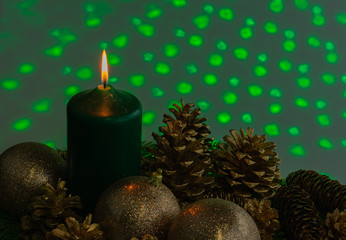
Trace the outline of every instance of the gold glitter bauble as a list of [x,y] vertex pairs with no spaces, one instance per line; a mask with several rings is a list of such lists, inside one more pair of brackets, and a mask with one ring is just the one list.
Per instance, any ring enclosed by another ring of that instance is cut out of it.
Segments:
[[13,216],[19,217],[25,214],[28,205],[34,196],[41,194],[41,187],[47,183],[48,183],[54,186],[57,184],[59,178],[65,178],[66,172],[66,163],[58,153],[58,152],[45,144],[34,142],[23,142],[9,148],[0,155],[0,211],[3,211]]
[[128,240],[134,237],[141,238],[146,234],[150,234],[157,237],[160,240],[165,240],[171,223],[178,214],[180,210],[178,202],[174,195],[165,185],[161,184],[157,186],[150,184],[150,178],[143,176],[132,176],[117,181],[107,188],[98,201],[95,211],[95,221],[101,223],[105,236],[107,240]]
[[212,240],[260,240],[260,234],[254,221],[251,217],[245,210],[234,203],[223,199],[210,198],[197,201],[185,207],[174,220],[170,228],[167,240],[199,240],[203,239]]

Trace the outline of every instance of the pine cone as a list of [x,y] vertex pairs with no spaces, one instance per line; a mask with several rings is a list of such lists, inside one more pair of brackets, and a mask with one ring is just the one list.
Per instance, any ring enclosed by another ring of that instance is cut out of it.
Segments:
[[211,171],[213,167],[211,160],[211,152],[205,142],[210,132],[209,127],[204,124],[205,118],[196,118],[200,113],[200,109],[194,109],[191,113],[191,108],[195,105],[191,104],[184,105],[182,100],[182,108],[178,104],[174,104],[175,108],[171,108],[170,110],[178,120],[174,120],[171,116],[166,115],[163,121],[166,125],[159,128],[162,135],[152,133],[157,144],[155,148],[148,149],[149,152],[155,156],[151,164],[152,171],[160,167],[163,171],[163,183],[170,188],[177,198],[193,200],[202,194],[205,190],[214,186],[214,178],[205,176]]
[[298,186],[286,186],[280,188],[274,197],[274,200],[276,207],[279,211],[279,217],[281,226],[285,232],[287,236],[288,240],[305,240],[309,239],[314,240],[324,240],[326,236],[322,223],[313,202],[310,198],[309,194]]
[[239,197],[238,195],[235,195],[231,193],[225,192],[221,190],[217,191],[211,192],[209,192],[204,195],[204,198],[217,198],[227,200],[232,202],[242,207],[244,207],[244,206],[248,199],[246,198]]
[[56,227],[65,220],[66,217],[71,217],[81,218],[73,210],[77,208],[82,208],[79,197],[70,195],[66,198],[66,193],[67,189],[65,187],[66,182],[59,179],[56,190],[51,185],[47,183],[43,188],[44,195],[40,196],[36,196],[33,201],[28,207],[30,215],[26,215],[21,218],[21,226],[23,231],[20,235],[21,238],[28,240],[34,240],[36,239],[41,240],[45,240],[46,233],[50,231]]
[[272,142],[265,142],[266,136],[253,135],[254,129],[248,127],[245,134],[244,129],[240,129],[240,134],[235,130],[230,130],[231,136],[226,135],[223,139],[227,143],[219,143],[218,148],[213,151],[215,159],[218,174],[224,175],[230,192],[241,197],[250,198],[271,198],[280,186],[279,182],[282,180],[278,167],[280,163],[278,156],[278,154],[274,151],[277,145]]
[[332,213],[327,213],[326,222],[325,221],[327,228],[328,232],[328,236],[330,240],[341,240],[341,239],[345,240],[346,238],[346,210],[340,212],[339,209],[335,209]]
[[75,218],[69,217],[65,219],[66,224],[60,224],[54,229],[50,232],[46,234],[47,240],[104,240],[103,232],[100,229],[100,225],[96,223],[91,224],[92,220],[92,215],[89,213],[83,223],[79,223]]
[[338,208],[342,210],[346,209],[346,185],[341,185],[338,181],[330,179],[327,175],[321,175],[317,172],[312,170],[299,170],[294,172],[290,173],[286,179],[287,185],[298,185],[301,187],[311,195],[311,197],[319,211],[324,214],[327,212],[333,212],[334,209]]
[[280,229],[280,224],[278,218],[278,210],[275,209],[271,207],[271,201],[267,199],[258,200],[256,199],[249,199],[245,204],[244,209],[251,215],[255,222],[260,232],[261,236],[261,240],[271,240],[274,235],[276,231]]
[[[158,238],[149,234],[145,234],[143,238],[141,239],[144,240],[158,240]],[[140,240],[137,238],[133,238],[130,240]]]

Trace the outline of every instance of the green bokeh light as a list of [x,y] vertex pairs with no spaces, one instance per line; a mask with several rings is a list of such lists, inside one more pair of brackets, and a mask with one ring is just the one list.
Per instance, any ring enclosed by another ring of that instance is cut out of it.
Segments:
[[321,138],[318,142],[318,144],[321,148],[326,149],[333,149],[334,147],[334,146],[331,140],[326,138]]
[[298,66],[298,72],[300,72],[302,74],[308,73],[310,69],[310,65],[308,64],[301,64],[299,65]]
[[122,61],[121,57],[119,55],[111,53],[110,52],[107,56],[108,60],[108,63],[113,66],[119,65]]
[[16,79],[5,79],[1,81],[1,86],[6,90],[15,90],[19,88],[20,86],[20,81]]
[[276,23],[271,21],[269,21],[265,23],[264,28],[266,32],[270,34],[274,34],[278,32],[278,27]]
[[112,41],[113,46],[117,48],[124,48],[128,45],[129,41],[129,38],[127,34],[120,34],[119,36],[115,37]]
[[144,113],[143,111],[142,119],[142,123],[145,125],[149,125],[153,124],[156,118],[156,112],[154,111],[145,111]]
[[155,29],[153,25],[147,24],[143,24],[139,25],[137,29],[140,33],[146,37],[151,37],[155,35]]
[[217,76],[214,74],[205,74],[203,77],[203,82],[207,84],[208,85],[216,85],[218,82],[219,81]]
[[171,71],[171,70],[170,66],[166,63],[162,62],[158,62],[155,67],[155,72],[161,75],[166,75],[170,73]]
[[299,136],[300,135],[300,131],[298,127],[294,126],[288,128],[288,133],[292,136]]
[[322,81],[328,85],[333,85],[336,81],[336,77],[332,74],[328,73],[324,73],[322,76]]
[[256,23],[254,19],[250,17],[247,17],[245,20],[247,26],[255,26]]
[[271,0],[269,4],[269,8],[272,12],[277,13],[281,13],[284,9],[284,4],[283,0]]
[[311,85],[311,79],[310,79],[307,77],[298,77],[296,81],[297,81],[297,83],[300,88],[304,88],[305,89],[310,87]]
[[171,58],[175,57],[179,54],[180,50],[178,45],[173,43],[167,43],[169,44],[165,44],[163,48],[163,52],[166,56]]
[[241,118],[244,123],[251,124],[253,123],[253,118],[251,113],[245,113],[241,115]]
[[288,52],[293,52],[295,50],[296,46],[295,42],[291,40],[285,40],[283,43],[283,49]]
[[25,74],[29,74],[34,72],[35,70],[35,66],[33,64],[29,63],[25,63],[20,65],[18,71],[20,72],[18,73]]
[[143,86],[145,83],[145,76],[141,74],[137,74],[133,75],[129,77],[129,81],[132,86],[139,87]]
[[289,150],[290,153],[294,156],[298,157],[305,156],[306,154],[305,148],[301,145],[300,144],[296,144],[292,146]]
[[161,16],[163,12],[161,8],[155,4],[151,4],[147,6],[147,10],[146,14],[147,18],[151,19],[155,19],[160,17]]
[[319,99],[321,100],[317,100],[315,103],[316,107],[319,109],[323,109],[327,107],[327,102],[323,100]]
[[282,109],[282,104],[278,103],[273,103],[269,105],[269,112],[272,114],[277,114],[281,113]]
[[266,62],[268,59],[268,58],[267,54],[263,53],[260,53],[257,57],[258,61],[262,62]]
[[339,55],[338,54],[334,52],[329,52],[331,53],[327,53],[326,57],[326,61],[329,63],[333,64],[338,62],[339,58]]
[[309,103],[308,102],[305,98],[301,97],[296,97],[294,101],[295,101],[295,105],[301,108],[305,108],[309,107]]
[[315,36],[310,36],[309,38],[308,36],[307,42],[310,47],[316,48],[320,46],[321,45],[321,41]]
[[302,10],[307,10],[309,7],[309,1],[307,0],[294,0],[294,3],[297,9]]
[[240,79],[236,77],[231,77],[231,79],[230,77],[228,81],[229,83],[232,87],[239,87],[240,83]]
[[346,12],[341,12],[337,14],[336,15],[336,19],[339,24],[346,25]]
[[233,9],[227,8],[223,8],[219,10],[219,17],[224,20],[229,21],[233,20],[234,16],[234,14],[232,10]]
[[56,143],[53,141],[46,141],[42,143],[54,149],[56,149]]
[[191,35],[189,39],[189,44],[196,47],[200,47],[203,43],[203,39],[202,36],[196,35]]
[[264,132],[269,136],[279,136],[280,134],[280,130],[278,125],[274,123],[269,123],[271,124],[266,124],[264,127]]
[[209,57],[208,61],[211,66],[219,67],[220,66],[223,64],[223,57],[219,54],[211,54]]
[[346,139],[341,139],[340,141],[341,147],[342,145],[345,149],[346,147]]
[[70,97],[76,94],[81,91],[80,87],[76,85],[71,85],[69,86],[64,89],[64,93],[65,95]]
[[176,28],[175,30],[174,28],[174,33],[176,37],[180,38],[184,38],[186,35],[186,31],[184,31],[184,30],[180,28]]
[[100,18],[96,17],[90,17],[92,18],[87,18],[85,22],[85,25],[90,28],[92,28],[100,26],[102,24],[102,20]]
[[260,77],[266,76],[268,72],[266,68],[263,66],[257,65],[259,66],[255,66],[254,68],[254,72],[255,76]]
[[227,43],[225,41],[219,40],[218,41],[216,44],[217,49],[222,50],[220,51],[224,51],[228,49]]
[[185,0],[172,0],[172,4],[176,7],[178,8],[183,7],[185,7],[187,5],[187,1]]
[[83,66],[85,67],[80,67],[76,72],[75,74],[78,79],[83,80],[90,80],[93,76],[93,72],[91,68],[89,67]]
[[284,31],[284,36],[288,39],[293,39],[295,36],[295,32],[293,30],[289,29]]
[[100,42],[99,44],[99,48],[102,50],[107,50],[109,46],[110,45],[106,42]]
[[327,114],[319,114],[316,119],[319,125],[322,126],[330,126],[331,124],[331,120],[329,115]]
[[116,78],[118,77],[110,76],[108,80],[109,83],[114,83],[118,81],[120,79]]
[[186,66],[186,71],[190,74],[194,74],[198,72],[198,69],[196,64],[192,63],[188,64]]
[[241,38],[245,39],[249,39],[252,38],[253,34],[253,32],[251,28],[249,27],[244,27],[240,29],[240,34]]
[[214,7],[210,4],[206,3],[203,7],[204,11],[208,14],[213,14],[214,12]]
[[143,57],[144,61],[148,62],[152,62],[155,58],[155,55],[154,54],[150,52],[147,52],[143,54]]
[[32,120],[28,118],[21,118],[17,120],[12,124],[12,126],[13,130],[18,131],[24,131],[30,128],[32,124]]
[[42,99],[35,102],[34,103],[32,106],[32,110],[36,112],[48,112],[50,109],[51,104],[51,100],[46,98],[47,99]]
[[341,115],[345,120],[346,118],[346,110],[344,110],[341,114]]
[[200,109],[201,107],[201,111],[203,112],[206,112],[210,109],[211,105],[211,103],[207,101],[203,100],[199,100],[201,101],[197,101],[196,104]]
[[230,91],[226,91],[225,94],[224,92],[222,98],[225,103],[228,104],[235,104],[237,102],[238,98],[238,97],[234,92]]
[[160,88],[159,87],[155,87],[151,89],[152,96],[155,97],[162,97],[164,95],[164,91]]
[[221,124],[228,124],[231,120],[231,115],[227,112],[221,112],[217,114],[217,121]]
[[282,93],[280,89],[276,88],[272,88],[271,90],[270,88],[269,94],[270,96],[276,98],[280,98],[282,95]]
[[66,67],[63,67],[62,72],[63,75],[66,75],[72,73],[72,68],[68,66],[64,66]]
[[280,69],[284,72],[286,72],[291,71],[293,66],[291,61],[290,61],[286,59],[283,59],[279,61],[278,65]]
[[193,24],[199,29],[204,29],[208,27],[209,25],[209,16],[205,15],[199,15],[201,16],[196,16],[193,20]]
[[248,87],[248,91],[250,95],[254,97],[258,97],[262,95],[263,93],[263,89],[261,88],[262,87],[256,84],[254,84],[249,86]]
[[324,16],[320,14],[317,14],[313,16],[313,21],[312,19],[313,24],[317,26],[321,26],[325,25],[325,23],[326,21]]
[[242,60],[246,60],[248,57],[248,52],[245,48],[239,47],[237,48],[235,48],[233,52],[235,57],[238,59]]
[[44,50],[44,54],[48,56],[57,58],[62,56],[64,50],[63,47],[58,45],[59,46],[54,46],[46,49]]
[[325,44],[325,48],[326,50],[330,50],[330,51],[335,49],[335,47],[334,43],[330,41],[326,41]]
[[177,92],[184,95],[192,93],[193,87],[194,86],[190,83],[185,81],[181,81],[183,82],[180,82],[176,84],[176,88]]

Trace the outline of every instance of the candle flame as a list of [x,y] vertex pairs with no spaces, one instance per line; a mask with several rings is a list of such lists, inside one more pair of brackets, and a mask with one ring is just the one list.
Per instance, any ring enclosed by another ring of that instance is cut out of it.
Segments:
[[102,69],[101,80],[104,87],[105,89],[108,82],[108,64],[106,52],[107,51],[103,50],[102,59]]

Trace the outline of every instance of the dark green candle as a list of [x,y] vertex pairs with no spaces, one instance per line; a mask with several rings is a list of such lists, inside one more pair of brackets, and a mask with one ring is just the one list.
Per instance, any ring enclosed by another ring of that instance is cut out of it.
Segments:
[[68,103],[67,108],[67,137],[68,153],[69,175],[69,186],[74,194],[81,196],[81,200],[88,210],[93,211],[99,197],[105,189],[115,181],[121,178],[129,176],[138,175],[139,169],[141,140],[142,107],[139,100],[130,93],[103,84],[94,89],[81,92],[72,97]]

